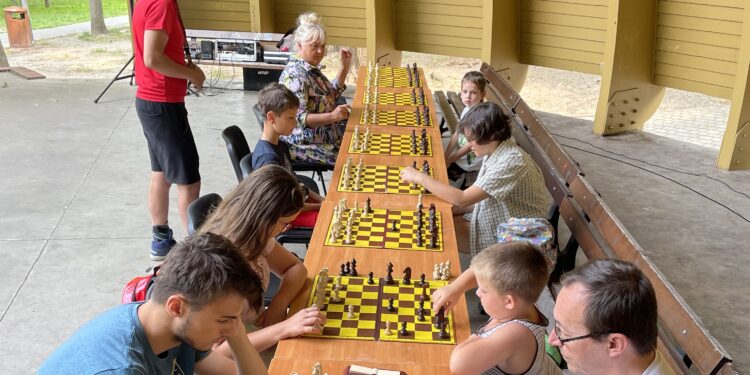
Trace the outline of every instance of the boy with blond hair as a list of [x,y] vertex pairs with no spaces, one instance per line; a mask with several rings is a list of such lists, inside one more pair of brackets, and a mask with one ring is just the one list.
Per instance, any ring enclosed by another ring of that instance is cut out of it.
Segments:
[[557,375],[562,373],[545,351],[545,336],[548,319],[534,306],[548,280],[547,263],[544,254],[538,249],[526,242],[510,242],[489,246],[473,258],[470,268],[449,285],[439,289],[433,294],[433,307],[451,309],[461,295],[471,288],[477,288],[477,294],[490,319],[465,341],[456,346],[450,358],[450,370],[456,374],[510,374]]

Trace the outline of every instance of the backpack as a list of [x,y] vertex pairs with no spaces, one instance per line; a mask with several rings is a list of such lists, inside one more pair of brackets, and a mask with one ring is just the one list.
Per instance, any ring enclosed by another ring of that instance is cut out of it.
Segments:
[[129,281],[125,286],[122,293],[121,302],[124,304],[135,302],[139,302],[147,300],[150,295],[150,289],[156,280],[160,266],[154,267],[149,275],[136,277]]
[[546,257],[550,274],[555,267],[558,253],[557,241],[555,237],[555,229],[546,219],[540,218],[510,218],[508,222],[499,224],[497,230],[497,237],[498,243],[504,243],[514,241],[526,241],[542,250]]

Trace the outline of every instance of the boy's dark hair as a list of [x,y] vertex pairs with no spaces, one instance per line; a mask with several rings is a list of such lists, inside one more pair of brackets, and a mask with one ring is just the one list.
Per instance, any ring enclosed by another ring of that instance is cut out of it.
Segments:
[[228,293],[236,293],[247,298],[251,306],[257,311],[261,306],[263,292],[259,276],[253,270],[246,259],[229,240],[222,236],[211,233],[205,233],[189,238],[185,241],[176,245],[171,249],[160,270],[151,297],[154,302],[164,304],[170,296],[177,294],[182,295],[193,309],[198,310]]
[[[562,279],[562,285],[581,284],[586,291],[588,297],[584,322],[589,331],[593,333],[619,333],[628,337],[639,354],[647,354],[656,348],[658,331],[657,322],[657,302],[654,290],[650,282],[641,270],[631,263],[612,259],[600,259],[588,263],[564,275]],[[594,335],[594,339],[600,340],[602,338]]]
[[262,114],[264,117],[270,112],[277,114],[279,114],[291,108],[298,108],[300,104],[299,98],[290,90],[284,85],[277,82],[271,82],[262,89],[259,93],[257,102]]
[[463,77],[461,81],[461,85],[467,82],[470,82],[476,85],[483,94],[486,90],[487,80],[481,72],[477,71],[468,71]]
[[475,140],[477,144],[486,144],[496,140],[501,142],[510,138],[511,134],[510,123],[510,119],[500,108],[497,104],[490,102],[484,102],[472,107],[459,124],[458,131],[465,135],[470,140]]
[[535,304],[548,280],[548,264],[542,251],[525,241],[516,241],[491,245],[480,252],[472,259],[471,266],[477,276],[490,283],[497,292],[511,294],[530,304]]

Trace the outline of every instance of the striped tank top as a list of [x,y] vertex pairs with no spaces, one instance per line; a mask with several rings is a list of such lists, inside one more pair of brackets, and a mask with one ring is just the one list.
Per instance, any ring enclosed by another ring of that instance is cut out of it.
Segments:
[[[543,325],[523,320],[516,319],[503,323],[484,331],[485,326],[491,321],[491,319],[477,330],[477,335],[481,338],[486,338],[490,336],[506,325],[513,323],[520,324],[529,329],[535,337],[537,344],[534,360],[529,368],[521,374],[536,375],[561,375],[562,371],[546,353],[545,348],[545,341],[546,327],[548,323],[547,318],[539,312],[538,312],[542,319]],[[482,375],[511,375],[506,373],[496,365],[485,371]]]

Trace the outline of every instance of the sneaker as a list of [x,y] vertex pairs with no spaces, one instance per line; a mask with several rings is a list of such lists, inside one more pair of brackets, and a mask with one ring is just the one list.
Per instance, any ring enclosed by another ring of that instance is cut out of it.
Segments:
[[173,237],[173,230],[167,226],[153,226],[153,234],[150,254],[150,258],[155,261],[162,261],[171,249],[176,243]]

